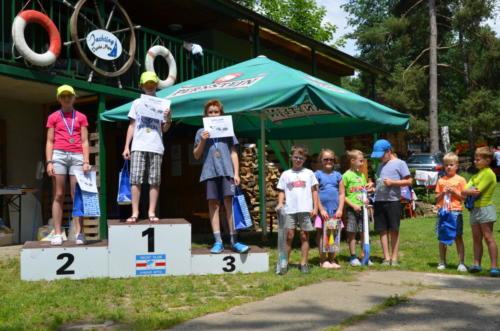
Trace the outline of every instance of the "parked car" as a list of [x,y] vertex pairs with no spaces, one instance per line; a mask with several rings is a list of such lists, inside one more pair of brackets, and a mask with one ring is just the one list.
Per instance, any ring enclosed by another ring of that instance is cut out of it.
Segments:
[[434,171],[443,171],[443,153],[415,153],[408,157],[407,162],[408,168],[413,169],[419,170]]

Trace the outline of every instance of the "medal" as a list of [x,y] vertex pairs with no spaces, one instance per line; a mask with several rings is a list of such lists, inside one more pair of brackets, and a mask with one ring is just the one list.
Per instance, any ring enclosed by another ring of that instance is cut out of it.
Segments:
[[150,128],[146,128],[146,132],[149,133],[151,132],[151,129]]
[[74,131],[75,115],[75,110],[72,111],[72,118],[71,129],[69,126],[66,120],[62,111],[63,110],[59,110],[61,116],[63,121],[64,122],[70,137],[69,142],[70,143],[72,144],[76,142],[75,141],[72,137]]
[[217,138],[213,140],[216,152],[215,151],[214,155],[216,158],[220,158],[221,156],[221,154],[218,149],[218,138]]
[[215,157],[219,158],[221,155],[222,154],[218,151],[214,154],[215,156]]

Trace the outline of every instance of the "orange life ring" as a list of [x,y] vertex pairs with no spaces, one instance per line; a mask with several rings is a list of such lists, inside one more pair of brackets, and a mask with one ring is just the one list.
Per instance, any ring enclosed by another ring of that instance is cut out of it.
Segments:
[[[50,18],[46,15],[38,11],[32,10],[26,10],[19,13],[15,18],[12,25],[12,37],[17,51],[28,61],[39,66],[48,66],[54,63],[59,55],[62,47],[61,38],[58,29]],[[50,44],[49,48],[46,52],[42,54],[34,52],[27,44],[24,36],[24,32],[26,25],[31,23],[35,23],[41,25],[47,32],[49,36]]]

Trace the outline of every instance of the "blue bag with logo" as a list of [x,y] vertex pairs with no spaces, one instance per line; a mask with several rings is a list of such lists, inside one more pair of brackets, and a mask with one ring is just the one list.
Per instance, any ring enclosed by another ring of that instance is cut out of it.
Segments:
[[234,229],[236,230],[243,229],[253,226],[252,221],[244,195],[238,185],[235,189],[235,194],[233,198],[233,213]]
[[437,223],[438,240],[442,243],[451,246],[455,240],[457,228],[457,215],[450,210],[450,200],[449,196],[445,196],[445,202],[438,212],[438,225]]
[[100,216],[100,210],[98,194],[96,193],[83,191],[80,187],[78,182],[75,187],[73,206],[73,216],[75,217],[79,216],[92,217],[96,217]]
[[131,204],[132,200],[132,195],[131,190],[129,170],[129,160],[125,159],[124,164],[119,174],[119,181],[118,188],[117,203],[120,205],[127,205]]

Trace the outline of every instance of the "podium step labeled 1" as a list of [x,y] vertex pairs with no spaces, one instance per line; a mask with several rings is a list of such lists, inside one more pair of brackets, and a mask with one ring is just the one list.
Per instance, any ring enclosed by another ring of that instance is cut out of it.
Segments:
[[141,221],[134,223],[126,223],[115,220],[108,220],[109,258],[109,276],[114,278],[159,275],[186,275],[191,273],[191,224],[183,219],[162,219],[157,223],[151,223],[147,221]]
[[243,254],[241,254],[227,250],[220,254],[211,254],[209,247],[192,247],[191,252],[191,273],[198,275],[211,274],[242,273],[265,272],[269,270],[269,255],[265,250],[257,246],[250,246],[250,252]]
[[108,256],[108,243],[106,239],[102,241],[91,241],[86,245],[77,245],[72,241],[66,241],[60,246],[52,246],[49,241],[30,241],[25,243],[21,251],[21,279],[30,281],[43,280],[52,280],[65,278],[78,279],[97,277],[109,277]]

